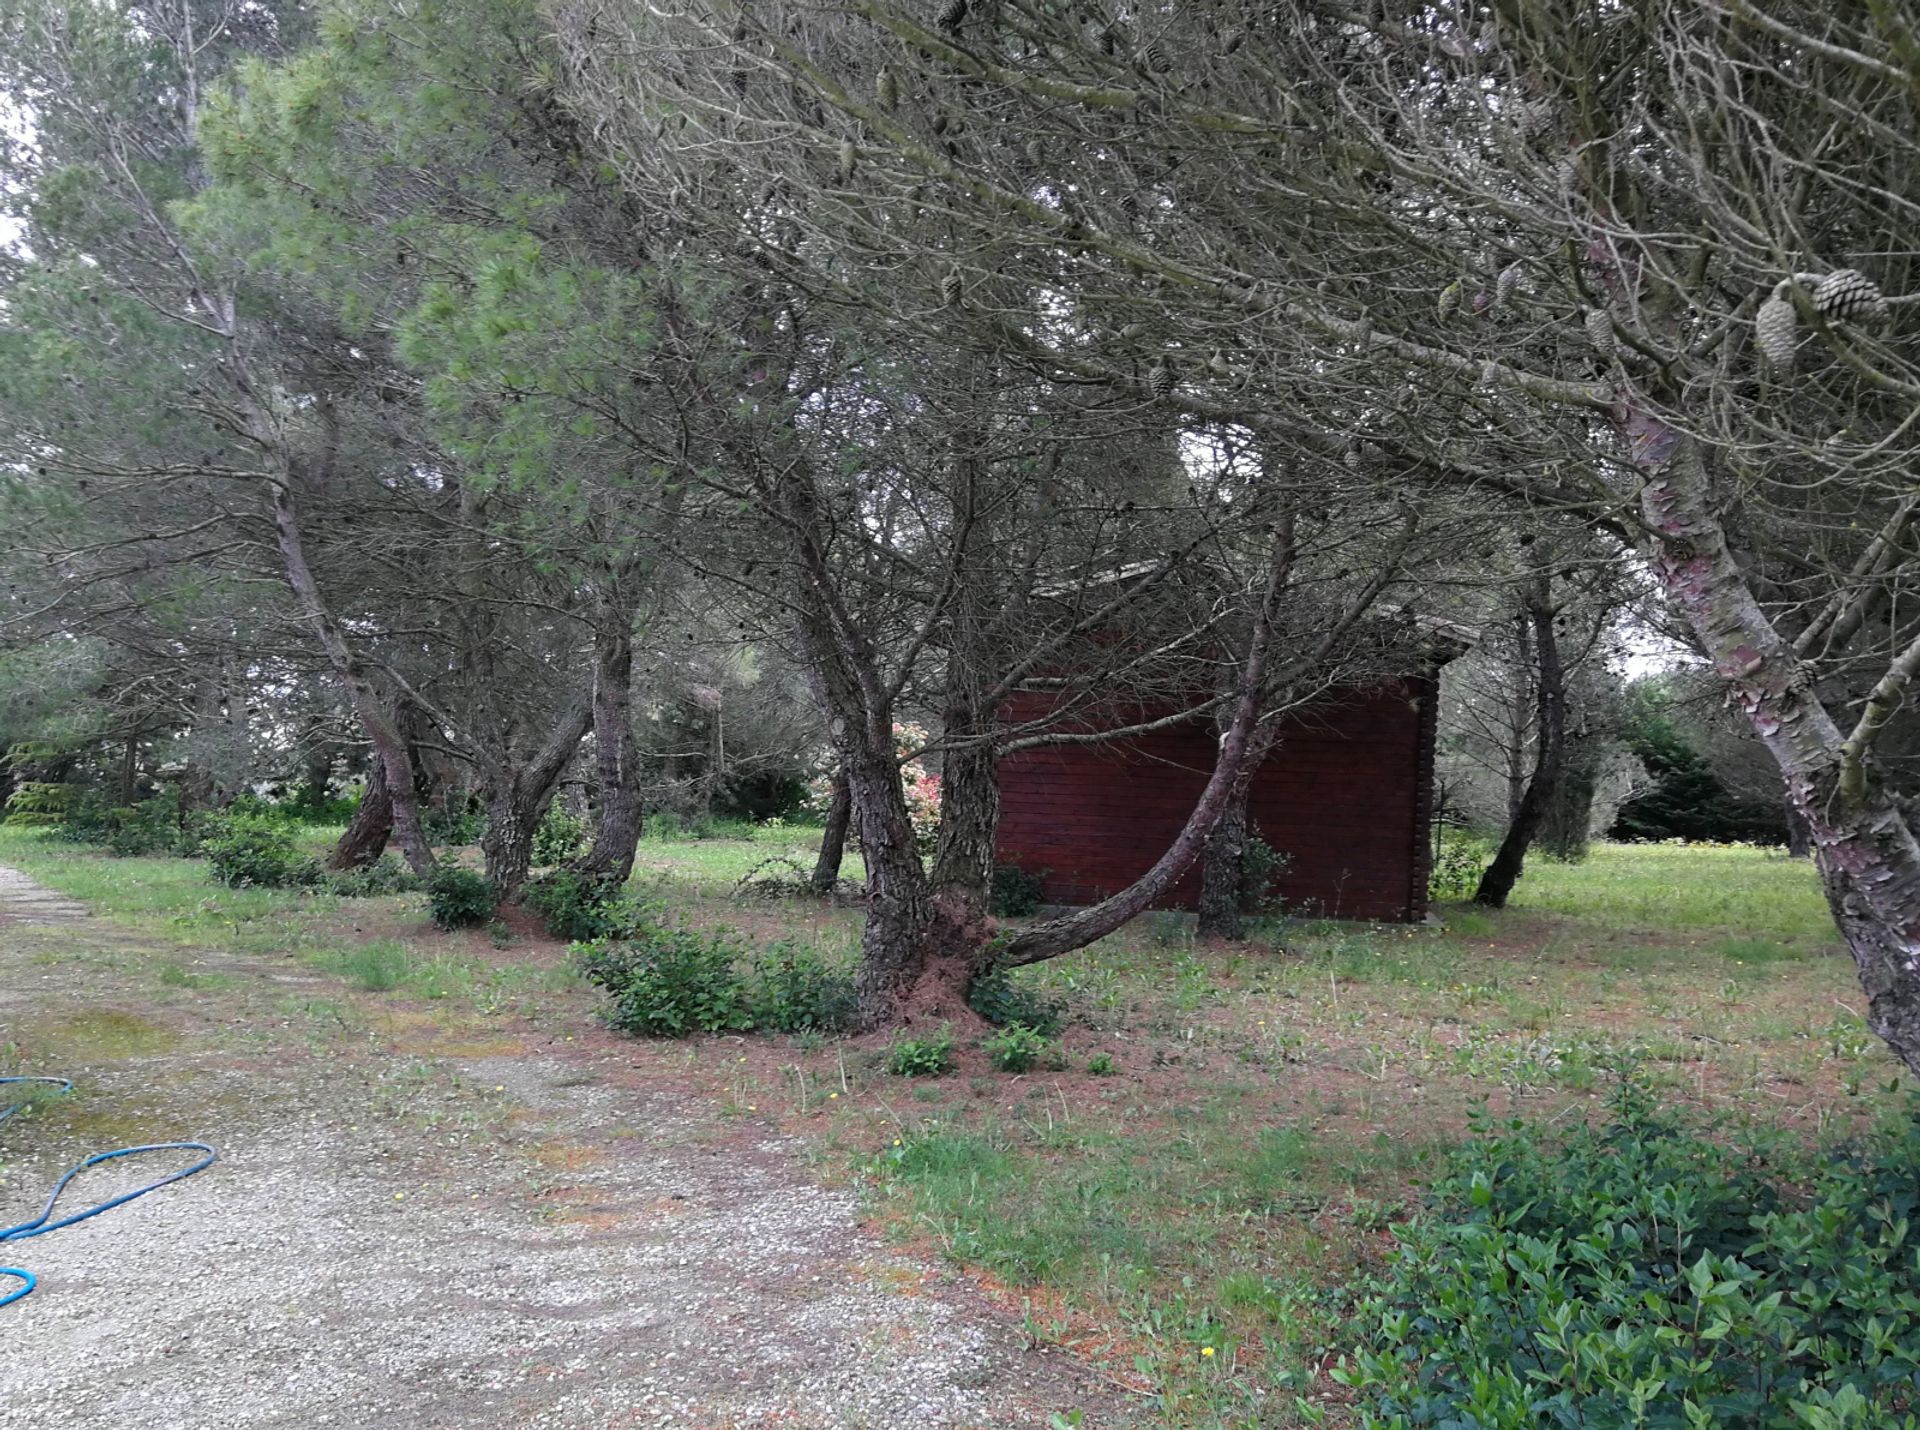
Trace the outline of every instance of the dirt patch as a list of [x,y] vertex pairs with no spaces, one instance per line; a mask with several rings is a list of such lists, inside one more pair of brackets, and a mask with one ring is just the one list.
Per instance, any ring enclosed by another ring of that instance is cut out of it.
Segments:
[[[105,1144],[164,1136],[202,1136],[222,1151],[213,1169],[99,1218],[8,1250],[42,1278],[39,1292],[3,1312],[16,1353],[0,1363],[0,1426],[289,1426],[1030,1427],[1077,1408],[1094,1427],[1132,1424],[1126,1407],[1066,1356],[1040,1352],[968,1282],[861,1232],[853,1194],[811,1183],[770,1115],[724,1111],[692,1079],[606,1035],[544,1035],[502,1018],[486,1036],[396,1054],[360,999],[336,981],[308,1014],[266,960],[195,953],[194,966],[227,975],[221,988],[179,990],[157,976],[178,948],[145,954],[104,928],[117,960],[80,988],[33,965],[29,948],[0,929],[0,979],[29,1068],[76,1077],[77,1095],[0,1126],[0,1196],[7,1210],[34,1208],[59,1171]],[[135,1173],[110,1163],[77,1189],[83,1198],[110,1194]],[[74,925],[81,953],[97,925]]]

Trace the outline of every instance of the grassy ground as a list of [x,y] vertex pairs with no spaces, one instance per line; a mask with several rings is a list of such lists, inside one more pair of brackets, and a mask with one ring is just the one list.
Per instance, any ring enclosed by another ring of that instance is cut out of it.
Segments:
[[[974,1277],[1024,1315],[1031,1335],[1084,1356],[1170,1425],[1294,1424],[1298,1396],[1339,1409],[1323,1365],[1337,1345],[1336,1289],[1381,1258],[1401,1217],[1477,1107],[1557,1122],[1601,1114],[1609,1090],[1628,1067],[1729,1128],[1743,1119],[1838,1137],[1902,1098],[1907,1079],[1863,1027],[1851,966],[1832,934],[1812,868],[1764,850],[1603,846],[1582,866],[1533,866],[1508,912],[1447,909],[1444,929],[1277,924],[1242,945],[1196,946],[1178,920],[1150,917],[1090,949],[1030,971],[1029,985],[1066,1003],[1069,1021],[1051,1064],[1019,1076],[993,1071],[973,1048],[949,1077],[911,1080],[884,1072],[885,1046],[772,1036],[633,1045],[633,1056],[710,1095],[715,1118],[759,1119],[803,1136],[823,1177],[859,1179],[880,1222]],[[495,948],[484,935],[442,936],[423,926],[418,895],[371,900],[215,890],[201,866],[172,860],[111,860],[0,830],[0,858],[114,917],[182,941],[295,948],[340,981],[337,1002],[444,1021],[520,1020],[594,1037],[590,994],[568,978],[559,949],[532,940]],[[649,840],[636,878],[693,924],[730,924],[756,943],[791,935],[847,960],[857,939],[857,911],[810,902],[728,897],[744,873],[771,856],[809,863],[808,832],[775,830],[750,840]]]

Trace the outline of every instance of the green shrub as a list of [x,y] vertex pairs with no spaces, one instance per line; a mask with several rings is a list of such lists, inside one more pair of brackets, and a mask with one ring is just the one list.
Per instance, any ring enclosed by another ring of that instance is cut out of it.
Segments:
[[649,917],[658,912],[659,906],[627,896],[619,882],[591,877],[573,869],[560,868],[529,882],[523,889],[521,903],[540,917],[549,936],[571,942],[594,942],[628,937]]
[[1052,1040],[1022,1024],[1011,1024],[983,1040],[982,1046],[992,1064],[1001,1070],[1018,1073],[1028,1071],[1054,1055],[1055,1045]]
[[284,825],[250,816],[225,818],[203,845],[215,881],[231,887],[276,888],[312,884],[320,878],[316,862],[299,852],[292,834]]
[[782,940],[761,953],[754,962],[757,1021],[764,1026],[787,1033],[844,1031],[852,1025],[856,1004],[854,982],[849,975],[831,967],[818,951],[793,940]]
[[1022,917],[1034,913],[1043,903],[1045,872],[1030,872],[1017,865],[998,865],[992,871],[989,896],[989,912],[996,917]]
[[78,792],[75,786],[63,783],[39,781],[22,781],[14,789],[6,803],[4,824],[15,827],[52,827],[64,824]]
[[1614,1122],[1555,1143],[1528,1123],[1481,1124],[1425,1216],[1396,1231],[1400,1245],[1387,1279],[1360,1302],[1361,1349],[1334,1374],[1357,1392],[1365,1426],[1469,1425],[1494,1430],[1551,1425],[1822,1427],[1908,1426],[1920,1364],[1920,1263],[1910,1231],[1920,1207],[1920,1109],[1864,1144],[1820,1157],[1777,1141],[1742,1152],[1720,1145],[1656,1110],[1646,1090],[1629,1084],[1617,1100]]
[[483,837],[487,822],[483,812],[463,810],[459,811],[435,811],[424,814],[422,818],[423,830],[432,844],[443,846],[463,846],[477,843]]
[[1112,1076],[1118,1073],[1118,1066],[1111,1054],[1103,1051],[1090,1056],[1087,1066],[1088,1074],[1094,1076]]
[[693,1033],[743,1030],[754,1026],[748,989],[737,968],[741,948],[728,932],[708,934],[679,927],[643,925],[627,940],[577,946],[576,963],[585,978],[608,994],[603,1016],[616,1030],[655,1037],[682,1037]]
[[178,795],[167,792],[129,807],[113,810],[105,847],[119,857],[139,857],[171,852],[178,840],[180,813]]
[[383,856],[370,865],[325,875],[322,882],[329,891],[345,897],[370,897],[411,891],[420,888],[420,880],[399,860],[391,854]]
[[967,1001],[973,1010],[996,1027],[1022,1026],[1046,1037],[1057,1036],[1064,1020],[1065,1005],[1058,1000],[1049,998],[1016,979],[1011,970],[995,968],[977,977],[968,990]]
[[434,924],[445,931],[484,925],[493,918],[498,900],[492,885],[482,873],[449,865],[439,865],[427,879],[426,886],[429,911]]
[[1241,912],[1258,915],[1276,912],[1276,899],[1274,886],[1290,866],[1291,856],[1274,848],[1257,833],[1248,832],[1241,854]]
[[58,837],[73,843],[104,846],[110,838],[117,821],[114,807],[96,791],[82,790],[69,799],[64,822],[55,829]]
[[1449,826],[1438,826],[1436,832],[1428,885],[1429,898],[1437,902],[1460,902],[1471,898],[1476,891],[1483,870],[1491,860],[1492,850],[1484,841],[1466,831]]
[[536,866],[550,867],[562,865],[582,852],[587,843],[587,826],[584,820],[556,802],[549,805],[536,828],[532,843],[532,861]]
[[889,1072],[902,1076],[941,1076],[953,1067],[954,1038],[949,1028],[943,1027],[939,1032],[922,1038],[897,1039],[889,1048],[886,1065]]

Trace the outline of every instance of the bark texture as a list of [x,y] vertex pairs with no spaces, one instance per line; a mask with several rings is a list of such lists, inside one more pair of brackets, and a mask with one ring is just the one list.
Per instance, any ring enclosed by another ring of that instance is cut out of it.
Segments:
[[592,723],[593,703],[591,690],[582,692],[557,718],[539,749],[524,760],[513,760],[510,753],[487,760],[485,800],[489,824],[481,842],[487,878],[503,901],[516,900],[530,872],[533,836],[567,766]]
[[371,760],[366,784],[352,820],[327,859],[327,869],[341,871],[369,867],[382,856],[390,839],[393,826],[393,805],[387,782],[385,765],[380,759]]
[[814,893],[824,895],[832,893],[838,882],[851,825],[852,804],[848,781],[844,769],[836,769],[831,778],[831,795],[816,863],[809,880],[809,886]]
[[588,877],[623,885],[631,875],[644,818],[641,790],[641,764],[632,729],[631,706],[633,639],[631,621],[624,611],[608,614],[596,631],[592,715],[598,801],[592,844],[575,866]]

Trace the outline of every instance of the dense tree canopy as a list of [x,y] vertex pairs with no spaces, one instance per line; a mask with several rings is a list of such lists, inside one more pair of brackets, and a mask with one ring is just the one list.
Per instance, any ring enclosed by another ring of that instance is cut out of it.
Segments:
[[[1292,704],[1422,658],[1422,614],[1510,630],[1538,676],[1511,707],[1541,758],[1513,763],[1504,882],[1579,781],[1580,681],[1626,591],[1698,655],[1771,756],[1813,845],[1882,1036],[1920,1061],[1920,842],[1910,816],[1905,693],[1920,665],[1912,470],[1915,31],[1906,7],[1650,0],[1125,8],[1003,0],[645,7],[594,0],[329,0],[317,6],[30,1],[6,16],[0,70],[20,120],[0,149],[0,193],[21,227],[0,272],[0,633],[8,661],[86,693],[53,716],[19,695],[0,702],[16,778],[168,768],[202,800],[340,748],[368,751],[367,814],[346,863],[396,838],[418,870],[433,865],[426,814],[471,796],[488,810],[487,873],[507,897],[527,878],[533,829],[572,771],[594,791],[593,878],[626,876],[648,788],[715,798],[727,778],[726,709],[760,722],[779,779],[836,775],[867,858],[864,1017],[952,1012],[982,971],[1082,946],[1148,905],[1197,858],[1238,868],[1246,777]],[[987,915],[1000,755],[1029,741],[1073,739],[1120,691],[1139,721],[1211,714],[1222,737],[1214,779],[1155,871],[1105,904],[998,938]],[[912,720],[942,773],[943,819],[930,857],[917,850],[895,727]],[[1041,680],[1057,693],[1049,718],[1010,723],[1006,697]]]

